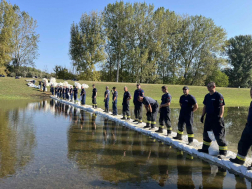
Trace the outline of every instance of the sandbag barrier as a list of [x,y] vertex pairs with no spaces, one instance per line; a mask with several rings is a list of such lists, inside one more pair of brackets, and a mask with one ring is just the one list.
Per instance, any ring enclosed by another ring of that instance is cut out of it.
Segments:
[[[244,165],[233,164],[233,163],[229,161],[229,158],[235,158],[237,154],[229,150],[225,159],[220,159],[215,156],[203,153],[198,152],[197,149],[202,147],[202,142],[198,142],[195,138],[194,141],[194,145],[190,146],[186,144],[187,139],[187,135],[183,135],[183,140],[179,141],[166,136],[166,129],[163,134],[154,132],[156,131],[151,131],[143,128],[146,123],[137,124],[133,123],[133,120],[121,120],[122,116],[121,115],[113,116],[112,112],[106,113],[103,109],[99,108],[95,109],[89,105],[81,106],[72,102],[71,102],[56,98],[55,96],[51,96],[51,98],[60,102],[66,104],[70,105],[76,108],[82,109],[86,111],[100,115],[129,128],[133,130],[144,134],[161,141],[168,145],[170,145],[195,157],[197,157],[203,160],[216,165],[225,169],[229,170],[230,173],[241,175],[251,181],[252,181],[252,170],[247,170],[247,166],[251,165],[252,159],[247,157]],[[172,132],[172,137],[178,133]],[[209,150],[210,152],[212,147],[211,146]]]

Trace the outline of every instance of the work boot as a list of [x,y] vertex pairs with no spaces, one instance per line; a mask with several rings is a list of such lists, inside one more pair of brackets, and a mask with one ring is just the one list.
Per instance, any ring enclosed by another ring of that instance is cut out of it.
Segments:
[[167,130],[167,136],[171,136],[172,131],[171,130]]
[[150,126],[150,124],[148,123],[145,124],[147,125],[142,128],[149,128]]
[[120,119],[125,120],[126,120],[126,117],[124,117]]
[[148,130],[155,130],[155,124],[151,124],[151,128]]
[[142,120],[140,120],[139,119],[138,124],[141,124],[142,122]]
[[180,140],[182,140],[182,134],[177,133],[177,136],[175,137],[173,137],[173,139]]
[[192,137],[188,137],[188,145],[191,145],[193,143],[193,139],[195,138]]
[[236,157],[235,159],[230,158],[229,160],[233,163],[241,165],[243,165],[245,161],[241,160]]
[[246,169],[251,170],[252,170],[252,164],[251,162],[251,166],[250,166]]
[[204,144],[203,143],[202,149],[198,149],[198,152],[207,153],[208,155],[208,150],[209,146],[208,146]]
[[95,105],[95,109],[97,109],[97,105]]
[[138,120],[136,119],[132,122],[138,122]]
[[227,150],[219,150],[219,155],[221,155],[226,156],[227,154]]
[[155,132],[159,133],[163,133],[163,128],[162,127],[158,127],[160,128],[156,131]]

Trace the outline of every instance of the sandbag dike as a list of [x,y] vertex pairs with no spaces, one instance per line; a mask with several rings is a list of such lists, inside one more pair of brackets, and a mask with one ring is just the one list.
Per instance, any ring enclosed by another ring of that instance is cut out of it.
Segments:
[[[107,113],[103,112],[104,110],[100,108],[95,109],[89,105],[81,106],[72,102],[67,101],[63,100],[60,100],[54,96],[51,96],[51,98],[60,102],[66,104],[70,105],[76,108],[82,109],[89,112],[94,113],[107,118],[131,129],[142,133],[150,136],[165,143],[185,152],[186,153],[199,158],[203,160],[211,163],[228,170],[232,173],[240,175],[252,181],[252,170],[247,170],[247,166],[251,165],[252,159],[247,157],[244,165],[233,164],[233,163],[229,161],[229,158],[235,158],[237,154],[229,150],[225,159],[220,159],[215,156],[203,153],[198,152],[197,149],[202,147],[202,142],[198,142],[195,138],[193,146],[187,145],[187,135],[183,135],[183,140],[181,141],[173,139],[171,138],[178,133],[172,132],[172,137],[166,137],[167,132],[165,129],[163,134],[154,132],[156,131],[151,131],[142,127],[146,125],[146,123],[138,124],[133,123],[133,120],[121,120],[122,116],[121,115],[113,116],[111,112]],[[215,154],[219,151],[215,147],[211,145],[208,153],[217,155]]]

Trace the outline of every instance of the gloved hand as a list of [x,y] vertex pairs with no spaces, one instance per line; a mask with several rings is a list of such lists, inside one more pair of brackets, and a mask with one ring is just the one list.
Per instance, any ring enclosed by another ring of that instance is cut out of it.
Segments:
[[200,119],[201,123],[204,123],[204,115],[200,117],[202,118]]

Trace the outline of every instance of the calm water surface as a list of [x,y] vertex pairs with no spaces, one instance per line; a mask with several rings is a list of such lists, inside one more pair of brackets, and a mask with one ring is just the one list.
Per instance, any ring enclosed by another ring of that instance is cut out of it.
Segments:
[[[34,103],[21,103],[6,101],[0,101],[0,189],[23,188],[136,188],[251,188],[251,183],[247,180],[215,166],[181,152],[172,147],[129,129],[99,116],[75,109],[51,100]],[[226,108],[225,118],[227,131],[227,138],[230,148],[235,150],[246,121],[248,108]],[[202,142],[203,125],[197,121],[200,117],[200,110],[195,116],[195,136]],[[179,112],[179,109],[172,109],[172,122],[175,131]]]

